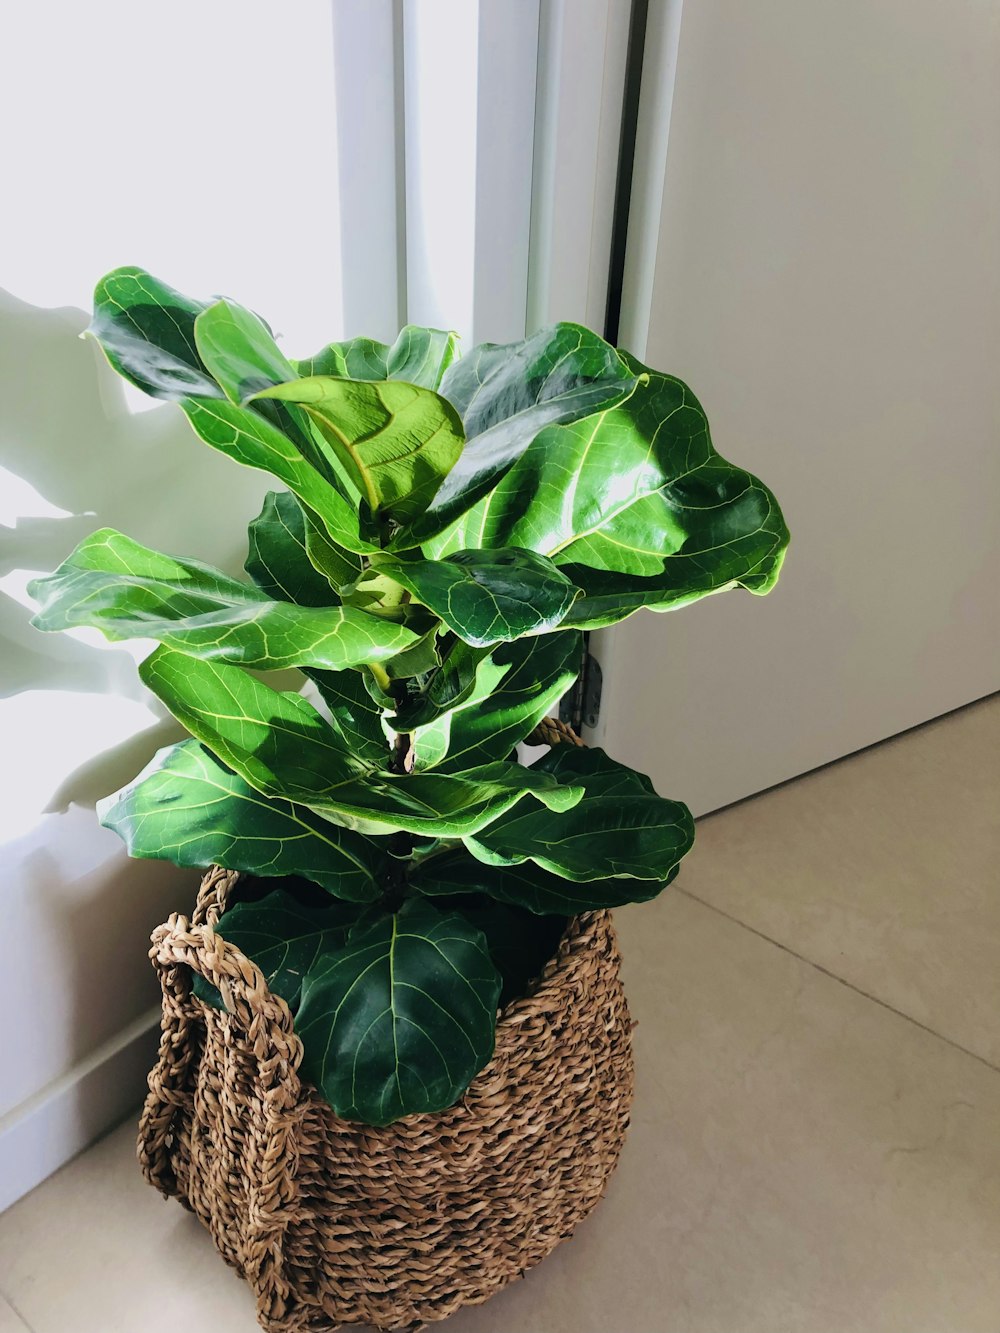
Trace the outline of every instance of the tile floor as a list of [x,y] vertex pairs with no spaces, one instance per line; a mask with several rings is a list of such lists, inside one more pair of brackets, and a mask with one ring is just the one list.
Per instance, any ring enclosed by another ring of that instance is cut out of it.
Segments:
[[[675,888],[659,901],[618,914],[636,1031],[639,1080],[633,1126],[621,1165],[595,1215],[538,1269],[483,1307],[462,1311],[445,1326],[454,1333],[999,1333],[1000,1318],[1000,695],[701,821],[699,845]],[[131,1123],[109,1136],[0,1218],[0,1333],[251,1333],[256,1326],[249,1295],[218,1259],[194,1218],[145,1187],[134,1164]]]

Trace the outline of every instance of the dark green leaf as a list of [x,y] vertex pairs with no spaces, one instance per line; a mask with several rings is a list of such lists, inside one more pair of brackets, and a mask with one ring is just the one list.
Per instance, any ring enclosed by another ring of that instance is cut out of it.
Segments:
[[94,317],[87,331],[98,341],[113,368],[131,383],[156,398],[177,399],[191,394],[207,397],[222,395],[198,353],[194,333],[195,318],[206,308],[205,304],[185,297],[140,268],[132,266],[116,269],[100,280],[94,294]]
[[[435,904],[439,910],[458,913],[485,936],[490,956],[502,979],[501,1009],[527,993],[532,983],[539,977],[547,963],[554,957],[565,929],[567,917],[560,915],[537,915],[520,907],[501,902],[480,892],[467,892],[463,887],[461,874],[455,873],[454,896],[441,897]],[[458,850],[472,870],[465,882],[474,885],[477,877],[485,868],[460,849]],[[444,892],[443,887],[429,892]]]
[[[415,682],[408,697],[397,704],[395,713],[386,719],[390,726],[398,732],[410,732],[433,722],[461,704],[484,696],[490,686],[477,688],[477,678],[481,664],[489,658],[489,650],[469,646],[461,640],[456,640],[442,650],[442,663],[423,681]],[[494,684],[500,679],[500,673],[494,673],[491,679]]]
[[484,647],[556,628],[568,612],[579,591],[545,556],[522,549],[463,550],[441,561],[402,558],[389,554],[372,555],[372,567],[387,573],[446,624],[462,640],[475,647]]
[[307,669],[305,673],[315,684],[324,703],[329,710],[334,728],[342,738],[343,748],[358,758],[380,767],[384,765],[390,744],[381,725],[382,709],[365,686],[363,672],[351,669],[338,672],[329,672]]
[[584,786],[585,796],[568,811],[537,816],[528,808],[506,812],[478,834],[465,836],[465,843],[476,858],[496,866],[515,866],[529,860],[556,875],[579,882],[626,877],[665,884],[676,866],[694,843],[694,825],[686,805],[657,797],[648,778],[609,758],[603,750],[559,745],[548,752],[529,770],[547,773],[561,781]]
[[[345,945],[350,928],[358,918],[359,908],[345,903],[333,903],[322,909],[301,906],[290,894],[275,891],[256,902],[238,903],[221,916],[215,930],[222,938],[237,948],[260,968],[272,993],[281,997],[294,1010],[298,1003],[304,978],[324,957]],[[193,986],[196,996],[217,1007],[222,1007],[220,993],[196,972]]]
[[[329,581],[310,561],[307,550],[305,520],[301,504],[290,492],[267,492],[261,512],[248,528],[249,551],[245,566],[246,572],[260,589],[270,597],[284,600],[303,606],[328,606],[339,600]],[[345,571],[351,569],[345,553]]]
[[385,847],[355,832],[329,823],[306,808],[280,799],[264,796],[224,766],[197,741],[190,740],[159,751],[149,765],[127,787],[97,804],[101,823],[119,834],[132,857],[168,860],[185,867],[204,867],[214,864],[263,877],[298,875],[317,883],[338,898],[359,902],[374,901],[381,892],[378,878],[385,865]]
[[531,861],[513,865],[490,865],[480,862],[462,847],[429,858],[411,871],[410,880],[415,891],[428,896],[452,895],[463,892],[474,892],[533,914],[557,917],[561,923],[569,915],[652,900],[675,878],[679,867],[675,864],[661,879],[610,878],[579,882],[554,874]]
[[375,836],[402,830],[425,835],[455,837],[478,831],[526,795],[552,808],[565,809],[581,798],[584,789],[537,770],[499,761],[455,774],[419,773],[404,775],[385,773],[344,750],[342,739],[302,696],[280,693],[238,668],[195,659],[161,646],[140,667],[140,676],[180,722],[226,764],[262,793],[305,805],[335,822]]
[[[582,639],[577,631],[561,631],[502,645],[491,654],[491,663],[504,673],[498,682],[490,681],[490,688],[483,698],[476,698],[452,711],[443,720],[448,726],[448,739],[441,771],[451,771],[505,757],[524,740],[549,710],[572,686],[580,670]],[[420,739],[416,741],[419,759]]]
[[[460,459],[436,495],[426,519],[416,530],[422,541],[443,531],[497,484],[544,427],[552,423],[576,421],[629,396],[637,380],[612,347],[594,333],[576,324],[560,323],[540,331],[522,342],[504,345],[481,344],[452,366],[442,380],[441,393],[454,404],[462,418],[468,443]],[[467,547],[485,547],[471,513],[455,533],[449,532],[428,551],[435,555]],[[525,545],[514,541],[497,545]]]
[[304,1044],[303,1073],[316,1084],[339,1117],[382,1126],[407,1115],[432,1113],[453,1105],[492,1056],[500,981],[482,934],[457,914],[443,915],[428,903],[413,898],[394,916],[372,910],[354,926],[346,945],[317,960],[306,979],[295,1027]]
[[302,441],[296,442],[257,411],[222,400],[189,397],[179,403],[195,431],[203,441],[243,465],[268,472],[295,494],[307,509],[316,515],[333,545],[354,552],[378,550],[378,545],[360,535],[356,499],[338,486],[332,463],[315,452],[308,458],[302,453]]
[[461,452],[464,440],[461,422],[450,403],[432,391],[396,381],[379,382],[355,381],[326,377],[310,377],[268,389],[255,398],[299,404],[305,409],[339,459],[345,473],[366,501],[373,519],[386,514],[401,525],[421,515]]
[[417,636],[403,626],[342,606],[314,608],[269,599],[256,587],[236,581],[200,562],[180,560],[151,550],[110,529],[102,529],[85,539],[54,573],[32,582],[30,592],[41,604],[33,623],[40,629],[54,630],[86,625],[97,627],[110,639],[152,638],[200,657],[267,670],[306,664],[332,670],[387,659],[415,643]]

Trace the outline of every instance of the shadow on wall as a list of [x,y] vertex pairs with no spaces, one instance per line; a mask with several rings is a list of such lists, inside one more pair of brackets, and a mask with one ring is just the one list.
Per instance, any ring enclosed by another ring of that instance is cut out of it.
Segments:
[[[48,572],[55,568],[84,536],[100,527],[112,526],[157,549],[199,558],[239,573],[245,553],[245,524],[257,511],[267,485],[265,477],[218,455],[196,438],[177,407],[164,403],[135,414],[129,412],[123,385],[92,340],[78,337],[89,321],[82,311],[37,309],[0,290],[0,466],[10,477],[0,480],[0,502],[6,512],[22,482],[63,516],[16,515],[13,526],[0,525],[0,581],[15,571]],[[94,632],[86,643],[65,634],[41,634],[30,626],[31,606],[0,590],[0,700],[34,691],[60,691],[136,700],[160,722],[88,756],[82,766],[66,771],[51,766],[52,788],[46,810],[64,810],[73,801],[90,804],[133,777],[155,750],[182,734],[138,680],[134,656],[117,645],[98,643]]]

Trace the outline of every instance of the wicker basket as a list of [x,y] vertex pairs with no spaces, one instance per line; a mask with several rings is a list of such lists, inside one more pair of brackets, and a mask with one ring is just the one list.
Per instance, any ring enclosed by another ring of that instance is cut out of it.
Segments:
[[[286,1004],[268,991],[260,969],[212,930],[239,877],[217,868],[204,877],[193,921],[175,915],[154,933],[151,956],[163,982],[162,1042],[140,1126],[139,1159],[147,1179],[166,1195],[178,1196],[205,1224],[222,1256],[244,1276],[256,1294],[259,1323],[273,1333],[332,1330],[347,1324],[370,1324],[382,1330],[413,1329],[446,1317],[464,1304],[481,1302],[547,1255],[595,1206],[615,1166],[628,1122],[633,1082],[630,1021],[619,972],[620,959],[609,913],[587,913],[570,921],[557,951],[528,996],[510,1003],[499,1018],[495,1055],[459,1104],[438,1114],[409,1117],[383,1129],[344,1122],[297,1073],[302,1051]],[[221,989],[231,1013],[212,1009],[190,994],[193,970]]]

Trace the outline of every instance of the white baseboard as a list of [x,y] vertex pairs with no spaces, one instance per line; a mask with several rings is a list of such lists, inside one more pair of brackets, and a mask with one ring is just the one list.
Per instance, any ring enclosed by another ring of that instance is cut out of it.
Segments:
[[140,1016],[81,1063],[0,1118],[0,1213],[140,1106],[146,1091],[146,1076],[157,1054],[160,1013],[159,1006]]

